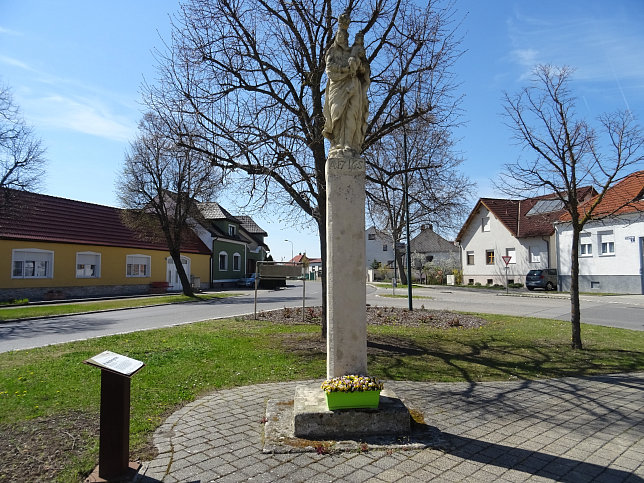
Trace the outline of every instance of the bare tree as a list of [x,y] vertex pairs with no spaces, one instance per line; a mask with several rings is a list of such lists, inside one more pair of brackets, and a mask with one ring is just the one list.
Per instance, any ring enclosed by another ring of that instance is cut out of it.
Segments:
[[[555,194],[570,215],[573,234],[571,254],[571,285],[570,289],[571,307],[572,345],[573,349],[582,349],[579,296],[579,242],[580,234],[586,223],[596,218],[595,210],[609,188],[630,172],[634,165],[642,162],[644,139],[642,131],[636,124],[631,111],[621,111],[600,116],[597,131],[585,120],[578,118],[575,108],[576,100],[570,89],[571,69],[567,67],[559,68],[540,64],[535,70],[532,84],[513,96],[505,94],[505,111],[515,139],[534,156],[529,160],[521,159],[505,166],[505,172],[502,176],[503,183],[496,186],[509,194],[522,197],[550,192]],[[598,194],[591,202],[582,204],[579,194],[582,187],[593,186]]]
[[[402,241],[406,226],[404,199],[405,172],[407,173],[410,232],[415,232],[422,224],[432,224],[438,232],[449,232],[458,228],[466,215],[474,184],[458,169],[462,161],[455,153],[449,130],[434,127],[417,120],[407,127],[379,140],[365,155],[368,160],[378,156],[370,165],[389,165],[389,171],[375,170],[369,178],[378,180],[367,182],[367,201],[368,213],[373,223],[380,231],[389,235],[395,246]],[[401,284],[407,284],[408,274],[404,272],[403,253],[395,250],[396,262],[400,269]]]
[[13,96],[9,88],[5,86],[0,86],[0,190],[8,194],[10,189],[34,191],[38,189],[43,182],[45,160],[44,156],[45,152],[41,140],[35,136],[32,128],[26,124],[20,113],[18,106],[14,102]]
[[[458,39],[454,37],[453,6],[449,3],[431,0],[420,5],[410,0],[211,0],[187,0],[175,21],[171,48],[164,54],[160,54],[160,78],[157,86],[148,86],[146,100],[151,108],[168,119],[179,114],[192,116],[199,131],[187,133],[175,126],[175,136],[180,144],[203,153],[222,169],[246,174],[248,198],[278,204],[296,219],[303,214],[317,223],[323,261],[326,265],[326,200],[325,177],[326,149],[323,134],[323,97],[326,80],[325,53],[332,42],[337,16],[345,10],[351,11],[350,33],[364,32],[368,59],[371,67],[370,114],[363,150],[367,150],[380,139],[415,119],[429,118],[447,125],[457,100],[452,96],[453,80],[450,69],[458,55]],[[402,116],[398,114],[396,93],[402,84],[412,86],[418,97],[417,109]],[[371,170],[387,170],[388,166],[371,165]],[[323,287],[323,306],[326,307],[326,291]],[[327,331],[323,321],[322,334]]]
[[195,203],[198,199],[210,200],[221,183],[216,170],[204,156],[197,152],[178,146],[168,137],[166,127],[156,115],[148,112],[139,125],[139,133],[126,154],[124,166],[116,188],[122,205],[130,210],[125,212],[125,222],[134,227],[145,237],[155,238],[160,234],[165,240],[174,263],[185,295],[193,296],[193,289],[181,262],[181,245],[191,226],[200,216]]

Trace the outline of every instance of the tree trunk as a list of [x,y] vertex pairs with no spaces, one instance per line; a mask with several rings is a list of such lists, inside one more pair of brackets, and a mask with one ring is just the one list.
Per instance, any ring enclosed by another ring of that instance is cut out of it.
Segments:
[[322,274],[322,300],[321,323],[321,335],[324,340],[327,336],[327,285],[328,267],[326,227],[326,216],[322,217],[324,222],[318,221],[321,255],[321,262],[323,271]]
[[407,273],[405,269],[403,261],[404,257],[403,258],[404,253],[397,250],[395,252],[396,261],[398,268],[400,280],[401,285],[407,285],[408,279]]
[[192,286],[189,280],[181,262],[181,258],[180,251],[174,249],[170,251],[170,254],[176,267],[177,273],[181,282],[184,295],[191,297],[195,296],[193,291]]
[[573,349],[582,350],[580,319],[581,320],[579,294],[579,246],[580,231],[573,220],[573,234],[571,256],[571,284],[570,289],[571,311],[571,321],[572,333],[571,344]]

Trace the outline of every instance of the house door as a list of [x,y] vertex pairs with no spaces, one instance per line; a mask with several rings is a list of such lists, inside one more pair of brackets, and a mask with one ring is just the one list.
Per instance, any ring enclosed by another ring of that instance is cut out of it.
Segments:
[[640,237],[639,239],[640,243],[640,267],[641,287],[641,293],[644,294],[644,237]]
[[[166,280],[169,284],[168,290],[182,290],[181,282],[172,257],[167,257],[167,276]],[[182,256],[181,259],[182,264],[188,278],[190,280],[190,259]]]

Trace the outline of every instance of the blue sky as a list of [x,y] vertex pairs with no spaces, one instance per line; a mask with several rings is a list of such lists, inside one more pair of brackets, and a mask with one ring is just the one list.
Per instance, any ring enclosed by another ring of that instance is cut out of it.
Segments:
[[[0,81],[10,86],[27,122],[33,125],[47,148],[48,170],[43,193],[116,207],[115,182],[129,140],[133,139],[142,110],[139,91],[142,80],[155,81],[155,62],[152,51],[163,46],[162,38],[169,39],[169,15],[178,9],[178,0],[113,0],[109,2],[66,0],[0,0]],[[503,91],[514,92],[526,84],[531,69],[539,62],[576,67],[573,87],[579,100],[577,112],[593,120],[601,113],[629,107],[642,123],[644,107],[644,2],[640,0],[550,0],[535,2],[515,0],[456,0],[457,17],[465,17],[460,30],[465,52],[454,68],[463,98],[463,126],[456,134],[464,161],[462,170],[478,184],[476,196],[498,196],[490,182],[502,169],[503,164],[515,160],[522,152],[513,144],[501,113]],[[269,215],[253,217],[269,234],[268,242],[276,260],[291,259],[291,239],[295,253],[305,251],[311,256],[320,256],[316,231],[294,227]],[[224,199],[219,201],[235,213],[235,207]]]

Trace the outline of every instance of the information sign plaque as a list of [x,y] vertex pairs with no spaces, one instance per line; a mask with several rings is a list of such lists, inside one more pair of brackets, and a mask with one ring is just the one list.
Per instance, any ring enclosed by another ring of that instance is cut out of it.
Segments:
[[122,375],[130,377],[144,366],[143,362],[109,351],[105,351],[85,361],[85,363]]

